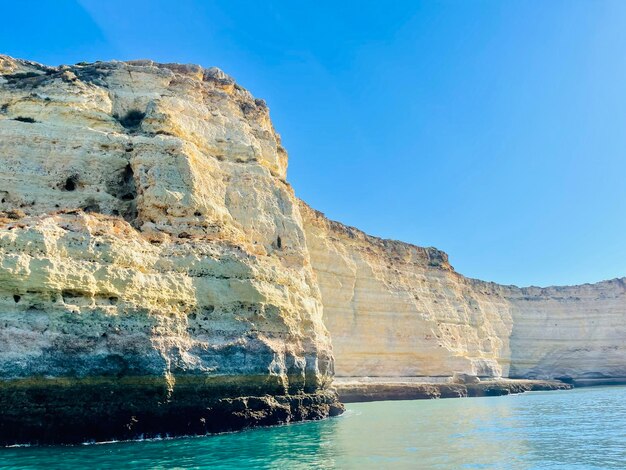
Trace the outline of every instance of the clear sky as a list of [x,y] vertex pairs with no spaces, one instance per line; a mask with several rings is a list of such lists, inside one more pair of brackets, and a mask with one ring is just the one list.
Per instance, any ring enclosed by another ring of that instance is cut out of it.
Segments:
[[376,235],[444,249],[458,272],[487,280],[522,285],[573,284],[626,276],[626,1],[498,1],[285,1],[43,0],[39,1],[3,1],[0,52],[53,65],[83,61],[138,58],[219,66],[255,95],[266,99],[290,157],[289,178],[299,196],[328,216]]

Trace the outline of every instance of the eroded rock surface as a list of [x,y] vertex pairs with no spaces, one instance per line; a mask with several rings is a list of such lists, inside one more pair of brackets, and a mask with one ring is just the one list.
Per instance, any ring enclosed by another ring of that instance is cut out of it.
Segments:
[[[357,379],[343,383],[342,393],[355,399],[439,397],[510,393],[539,387],[564,388],[556,382],[515,382],[489,379],[563,379],[577,384],[622,381],[626,376],[626,281],[622,279],[575,287],[520,288],[468,279],[455,272],[442,251],[374,237],[332,221],[297,200],[285,180],[287,159],[264,102],[254,98],[219,69],[148,61],[108,62],[51,67],[0,55],[0,429],[0,442],[65,442],[170,434],[193,434],[324,417],[343,411],[332,386],[333,374]],[[358,379],[369,377],[392,377],[386,382]]]
[[496,289],[497,293],[507,299],[512,308],[513,322],[510,339],[511,377],[563,378],[579,385],[626,382],[626,277],[592,284],[573,286],[538,288],[520,288],[505,286]]
[[363,402],[386,400],[405,400],[451,398],[498,396],[536,391],[569,390],[573,385],[556,380],[499,379],[479,381],[471,383],[460,383],[440,381],[422,382],[419,378],[411,377],[377,377],[375,378],[353,378],[349,379],[337,378],[335,382],[340,398],[344,403]]
[[220,70],[145,61],[83,64],[53,68],[0,55],[0,375],[0,442],[48,442],[116,438],[159,433],[199,433],[328,416],[342,411],[332,390],[333,360],[329,335],[323,324],[320,295],[311,270],[299,208],[290,186],[285,182],[286,154],[271,124],[265,102],[255,99]]
[[446,254],[434,248],[422,248],[399,242],[372,237],[356,229],[328,220],[320,213],[302,205],[311,257],[323,297],[325,322],[332,334],[338,376],[452,376],[456,371],[481,376],[509,376],[509,339],[512,322],[510,306],[505,299],[475,288],[473,282],[457,274],[450,266]]
[[433,248],[423,248],[400,242],[372,237],[358,230],[327,219],[320,213],[301,203],[311,260],[320,286],[324,308],[324,319],[333,339],[337,377],[421,377],[425,380],[462,374],[486,378],[561,379],[579,384],[626,382],[626,278],[571,287],[519,288],[465,278],[453,270],[445,253]]

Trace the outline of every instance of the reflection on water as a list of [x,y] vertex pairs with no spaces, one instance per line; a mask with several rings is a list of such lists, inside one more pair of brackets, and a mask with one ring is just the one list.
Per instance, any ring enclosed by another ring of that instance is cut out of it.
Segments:
[[580,469],[607,468],[626,468],[626,387],[607,387],[558,392],[541,392],[505,397],[367,403],[349,405],[346,415],[337,419],[207,437],[66,447],[0,449],[0,467],[5,468],[30,468],[41,467],[70,469],[99,468],[210,468],[215,469],[258,468],[296,469],[301,468],[442,468]]

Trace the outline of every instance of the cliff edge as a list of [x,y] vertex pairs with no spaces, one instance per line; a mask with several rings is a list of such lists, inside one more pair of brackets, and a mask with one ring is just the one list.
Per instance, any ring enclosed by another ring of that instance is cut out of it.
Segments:
[[569,388],[563,381],[577,385],[626,382],[626,279],[569,287],[521,288],[469,279],[454,271],[443,251],[374,237],[328,219],[296,198],[286,179],[287,155],[270,121],[268,107],[218,69],[147,61],[83,63],[55,68],[0,55],[0,435],[0,444],[120,439],[171,434],[200,434],[331,416],[344,411],[333,384],[335,371],[344,392],[357,399],[436,397],[510,393],[527,390]]
[[285,179],[287,156],[269,119],[268,108],[218,69],[147,61],[109,62],[51,67],[0,55],[0,365],[0,442],[70,442],[171,434],[195,434],[330,416],[342,411],[332,384],[333,360],[329,334],[322,321],[322,303],[310,264],[298,203]]
[[313,267],[321,290],[324,309],[324,321],[331,333],[336,361],[336,376],[347,378],[387,377],[390,385],[402,377],[420,378],[425,382],[441,383],[454,380],[455,375],[461,374],[489,380],[504,378],[549,380],[556,379],[578,385],[626,383],[626,278],[585,285],[543,288],[507,286],[466,278],[453,270],[446,254],[434,248],[423,248],[397,241],[380,239],[333,221],[300,202]]

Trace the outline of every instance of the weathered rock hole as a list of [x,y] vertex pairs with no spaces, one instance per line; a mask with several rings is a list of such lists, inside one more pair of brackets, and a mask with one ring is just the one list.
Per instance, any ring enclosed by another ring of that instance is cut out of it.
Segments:
[[17,295],[13,295],[13,298],[15,303],[19,303],[21,299],[21,296],[16,294]]
[[64,190],[69,191],[75,191],[77,186],[78,180],[78,178],[75,174],[74,176],[68,177],[64,185]]
[[15,209],[7,211],[6,215],[9,219],[16,220],[17,220],[24,217],[25,213],[22,211],[18,209]]
[[72,300],[76,298],[81,297],[81,293],[78,292],[73,290],[64,290],[61,292],[62,298],[64,303],[68,303]]
[[87,201],[87,204],[83,207],[83,211],[89,213],[96,213],[100,212],[100,207],[98,203],[91,199]]
[[122,176],[122,183],[127,186],[133,184],[134,184],[134,172],[129,162],[125,167]]
[[120,176],[118,176],[119,179],[107,183],[107,192],[125,203],[114,210],[112,210],[112,215],[122,215],[126,221],[131,222],[137,218],[137,210],[136,203],[134,202],[137,196],[137,192],[135,183],[134,172],[130,163],[128,163],[123,169]]
[[26,123],[35,123],[37,122],[35,119],[28,117],[19,116],[13,119],[13,120]]
[[278,236],[276,242],[277,248],[280,249],[282,248],[282,240],[280,236]]
[[112,116],[118,120],[118,121],[124,128],[133,130],[138,128],[141,124],[142,120],[144,119],[146,114],[139,110],[136,109],[128,111],[122,118],[116,115]]

